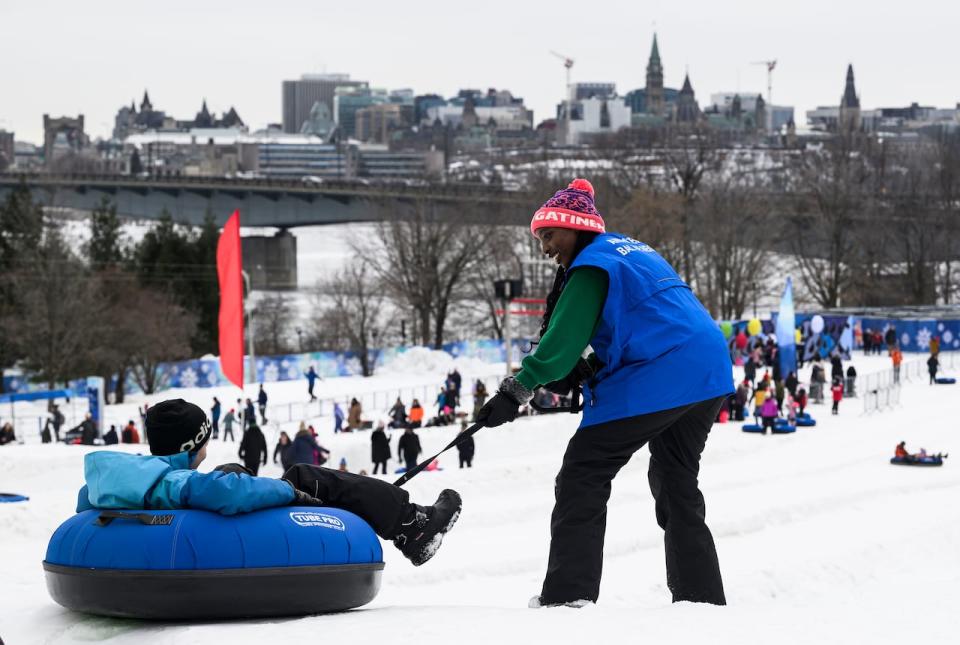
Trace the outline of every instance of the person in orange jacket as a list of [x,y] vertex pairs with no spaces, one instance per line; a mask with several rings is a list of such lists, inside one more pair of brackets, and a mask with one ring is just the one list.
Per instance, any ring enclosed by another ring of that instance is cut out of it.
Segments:
[[900,383],[900,368],[903,358],[901,350],[896,346],[891,349],[890,354],[893,366],[893,375],[894,383]]
[[408,417],[409,419],[409,427],[416,428],[421,427],[424,413],[423,409],[418,400],[414,399],[411,406]]
[[833,403],[832,412],[833,415],[837,415],[840,401],[842,400],[844,392],[843,384],[841,379],[834,379],[831,389]]

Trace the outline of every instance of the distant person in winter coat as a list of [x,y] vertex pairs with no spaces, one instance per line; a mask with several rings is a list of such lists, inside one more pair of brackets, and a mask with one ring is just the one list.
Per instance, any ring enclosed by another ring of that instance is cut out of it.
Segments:
[[243,427],[244,431],[252,425],[256,425],[256,411],[253,403],[251,399],[247,397],[243,417]]
[[421,405],[417,399],[413,399],[410,410],[408,427],[413,428],[420,428],[422,424],[424,413],[424,411]]
[[84,420],[79,424],[70,430],[69,432],[80,432],[80,443],[83,445],[94,445],[97,437],[97,430],[96,425],[92,418],[91,414],[87,413]]
[[312,433],[308,430],[300,430],[296,434],[289,452],[289,462],[294,465],[301,464],[323,465],[329,457],[330,452],[318,444]]
[[[548,385],[560,396],[582,386],[584,406],[581,426],[570,439],[556,483],[547,574],[541,592],[531,600],[531,607],[596,602],[600,589],[607,503],[613,478],[638,450],[648,445],[650,453],[648,480],[655,502],[657,522],[664,531],[668,587],[674,600],[726,604],[714,540],[705,522],[705,505],[698,483],[701,455],[717,413],[734,390],[730,354],[722,332],[690,288],[664,258],[642,241],[605,231],[603,219],[595,208],[593,187],[582,178],[556,193],[532,217],[531,230],[545,254],[560,264],[545,306],[537,350],[523,359],[519,373],[502,381],[496,394],[481,409],[477,422],[492,428],[515,420],[538,387]],[[593,351],[593,364],[581,357],[589,344]]]
[[767,396],[760,410],[764,432],[766,434],[768,427],[771,431],[774,427],[776,419],[780,414],[780,410],[775,397]]
[[278,441],[273,452],[272,460],[274,464],[278,464],[278,456],[283,470],[285,471],[290,468],[294,463],[290,461],[292,442],[289,436],[285,431],[281,431]]
[[931,354],[927,361],[928,370],[930,379],[929,381],[931,385],[936,384],[936,377],[939,367],[939,361],[936,355]]
[[374,464],[373,474],[378,474],[378,469],[381,469],[382,474],[387,474],[387,462],[391,457],[390,440],[386,434],[383,423],[380,423],[371,435],[371,458]]
[[[423,564],[435,554],[445,533],[451,529],[461,509],[459,494],[449,490],[442,492],[435,505],[426,507],[410,503],[408,493],[403,489],[377,479],[302,464],[290,468],[281,479],[251,476],[241,464],[225,464],[208,473],[200,473],[195,469],[205,460],[211,427],[202,409],[183,400],[163,401],[150,409],[145,430],[152,455],[144,456],[112,451],[93,451],[84,456],[84,472],[86,483],[77,497],[77,512],[95,509],[170,509],[193,508],[229,516],[273,507],[302,506],[339,508],[359,515],[383,540],[391,540],[414,565]],[[206,549],[217,549],[217,544],[206,544]]]
[[213,401],[214,403],[211,409],[212,439],[217,439],[219,435],[219,422],[221,414],[221,404],[217,397],[213,397]]
[[798,407],[799,414],[804,414],[804,410],[808,403],[808,396],[806,391],[803,387],[799,387],[795,400]]
[[831,388],[833,405],[832,408],[832,414],[837,416],[840,401],[842,401],[844,392],[844,387],[841,379],[835,379]]
[[317,400],[317,398],[314,394],[315,383],[318,377],[318,375],[313,366],[311,365],[308,370],[305,376],[308,382],[308,393],[311,402]]
[[117,433],[115,425],[110,425],[109,430],[103,435],[103,439],[104,445],[114,445],[119,443],[119,437]]
[[846,396],[855,397],[856,395],[856,386],[857,372],[854,366],[852,364],[848,366],[846,373],[845,392]]
[[55,437],[56,442],[60,442],[60,435],[59,433],[61,428],[65,422],[65,418],[58,405],[53,404],[51,408],[52,414],[52,427]]
[[11,423],[7,422],[0,426],[0,445],[12,443],[16,441],[16,437],[14,429]]
[[236,420],[235,411],[231,408],[223,419],[223,426],[224,430],[223,435],[223,441],[227,441],[228,436],[231,442],[235,441],[233,430],[233,425]]
[[486,387],[482,380],[478,379],[475,383],[473,391],[474,403],[472,418],[475,423],[479,411],[486,402],[488,395]]
[[406,426],[407,420],[406,409],[399,396],[395,403],[388,413],[391,419],[390,426],[392,428],[402,428]]
[[261,424],[266,424],[265,412],[267,404],[268,398],[267,394],[265,391],[262,382],[259,387],[258,398],[258,407],[261,418]]
[[[475,444],[473,436],[470,436],[458,445],[457,446],[459,458],[459,465],[462,470],[465,466],[472,469],[472,462],[475,452]],[[462,434],[467,428],[466,422],[464,421],[461,427],[460,434]]]
[[246,468],[251,471],[253,475],[257,475],[261,464],[266,466],[267,460],[267,445],[263,434],[258,425],[252,424],[244,434],[240,443],[238,455],[243,462]]
[[831,357],[831,381],[834,381],[838,379],[843,379],[844,373],[841,359],[839,355],[835,354]]
[[[887,331],[885,335],[885,339],[888,350],[892,348],[897,345],[897,332],[895,327],[890,327]],[[875,341],[875,345],[880,344],[876,342],[876,338],[879,337],[879,332],[876,332]],[[879,351],[879,346],[875,348]]]
[[335,402],[333,411],[334,415],[334,434],[338,433],[343,431],[343,425],[345,417],[342,408],[338,405],[340,404]]
[[756,379],[757,364],[754,361],[753,357],[749,356],[744,366],[745,379],[749,384],[752,389],[754,382]]
[[745,407],[749,396],[748,389],[748,385],[745,381],[739,385],[736,391],[734,399],[733,418],[737,421],[742,421],[745,417]]
[[462,382],[462,377],[458,370],[455,367],[453,371],[450,375],[453,384],[454,396],[454,400],[451,407],[455,407],[459,405]]
[[898,347],[894,347],[890,352],[891,359],[893,367],[893,377],[894,383],[900,383],[900,369],[902,362],[902,352]]
[[140,437],[133,420],[130,420],[123,430],[121,435],[122,437],[122,442],[126,444],[140,444]]
[[360,429],[362,425],[362,407],[360,402],[355,398],[353,398],[348,412],[347,423],[348,429],[352,431]]
[[796,397],[797,389],[799,381],[795,372],[791,371],[787,377],[785,384],[786,388],[792,397]]
[[422,450],[419,438],[412,428],[407,428],[401,436],[398,442],[398,454],[404,460],[407,471],[412,470],[417,464],[418,457],[422,452]]

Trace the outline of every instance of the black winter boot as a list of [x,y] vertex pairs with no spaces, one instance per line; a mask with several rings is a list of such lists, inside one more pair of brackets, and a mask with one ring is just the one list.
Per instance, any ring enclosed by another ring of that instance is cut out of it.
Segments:
[[456,491],[444,489],[433,506],[425,507],[410,503],[409,515],[402,521],[401,529],[393,540],[395,545],[414,566],[419,566],[431,559],[440,547],[444,534],[451,530],[458,518],[461,510],[461,498]]

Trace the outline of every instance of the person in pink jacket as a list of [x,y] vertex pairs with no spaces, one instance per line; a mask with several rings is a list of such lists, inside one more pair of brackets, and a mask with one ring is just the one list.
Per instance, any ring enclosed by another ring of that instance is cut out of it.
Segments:
[[764,433],[765,435],[768,428],[772,431],[775,424],[775,420],[779,415],[779,409],[777,403],[776,398],[768,393],[761,408],[760,414],[761,414]]

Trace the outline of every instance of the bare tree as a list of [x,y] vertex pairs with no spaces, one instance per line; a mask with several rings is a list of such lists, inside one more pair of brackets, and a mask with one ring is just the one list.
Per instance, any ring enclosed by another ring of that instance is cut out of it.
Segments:
[[416,319],[415,334],[424,345],[442,346],[451,305],[457,296],[457,289],[482,260],[493,227],[466,224],[471,218],[465,214],[455,219],[449,214],[437,214],[436,205],[419,202],[408,208],[399,207],[395,217],[378,224],[376,245],[359,243],[355,248],[359,263],[368,263],[384,288],[397,300],[413,310]]
[[260,299],[252,311],[255,327],[255,339],[257,354],[268,355],[282,354],[289,350],[289,331],[291,315],[291,308],[286,298],[278,294],[269,294]]
[[123,349],[129,354],[125,362],[129,365],[133,379],[145,393],[151,394],[164,386],[167,376],[160,368],[162,362],[183,359],[191,354],[190,340],[195,332],[197,322],[196,317],[188,312],[169,294],[152,289],[142,288],[135,291],[129,304],[136,315],[126,319],[118,335],[124,338]]
[[769,235],[766,213],[769,205],[753,187],[739,179],[731,178],[705,187],[697,207],[696,230],[697,241],[696,291],[713,316],[723,319],[736,319],[741,317],[749,300],[755,293],[760,275],[769,255],[766,247],[769,242],[765,237]]
[[370,266],[363,262],[351,262],[332,279],[322,286],[320,302],[326,301],[317,317],[326,337],[339,345],[336,349],[346,349],[356,353],[360,361],[363,376],[373,375],[376,358],[373,351],[383,339],[390,319],[387,309],[387,299]]
[[693,247],[694,237],[693,222],[695,206],[704,177],[716,169],[719,162],[719,156],[713,141],[705,132],[697,130],[677,136],[665,154],[665,172],[675,191],[682,198],[678,224],[680,252],[679,262],[673,264],[688,284],[693,284],[695,266]]
[[855,263],[857,259],[857,216],[869,211],[871,199],[871,169],[856,136],[841,136],[825,144],[822,149],[807,150],[799,157],[797,171],[799,187],[803,198],[791,218],[791,227],[789,236],[802,283],[818,304],[827,307],[838,307],[843,295],[853,283]]

